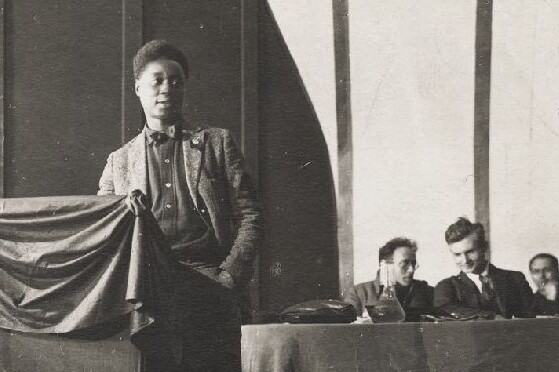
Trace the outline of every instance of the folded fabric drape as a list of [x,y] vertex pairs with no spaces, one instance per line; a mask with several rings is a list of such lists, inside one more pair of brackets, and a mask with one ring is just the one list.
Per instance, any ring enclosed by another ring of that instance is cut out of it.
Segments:
[[175,263],[161,231],[150,212],[138,217],[129,211],[122,196],[67,196],[55,197],[0,199],[0,328],[23,332],[46,333],[65,333],[80,330],[114,320],[130,313],[130,330],[133,343],[143,333],[155,328],[167,334],[170,345],[174,345],[180,335],[174,335],[177,323],[173,294],[175,290]]

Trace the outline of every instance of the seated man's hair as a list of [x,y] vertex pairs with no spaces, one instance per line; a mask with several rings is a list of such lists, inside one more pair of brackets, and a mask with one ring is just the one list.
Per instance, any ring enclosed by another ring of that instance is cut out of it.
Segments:
[[483,225],[480,223],[471,223],[468,219],[464,217],[460,217],[455,223],[450,225],[447,229],[445,233],[445,241],[449,244],[461,241],[472,234],[475,234],[476,241],[479,247],[485,247],[487,244],[485,237],[485,233]]
[[393,260],[394,251],[398,248],[403,247],[407,247],[415,251],[417,250],[417,245],[415,241],[402,237],[399,237],[392,239],[379,249],[379,262],[384,260],[389,261]]
[[144,45],[136,54],[133,60],[133,68],[134,78],[138,79],[146,66],[149,63],[162,58],[177,62],[182,68],[186,79],[188,76],[188,62],[186,57],[178,48],[164,40],[152,40]]
[[553,265],[556,271],[559,271],[559,265],[558,258],[555,256],[549,253],[539,253],[530,259],[529,264],[529,271],[530,269],[531,271],[534,260],[539,259],[548,259],[552,261],[552,265]]

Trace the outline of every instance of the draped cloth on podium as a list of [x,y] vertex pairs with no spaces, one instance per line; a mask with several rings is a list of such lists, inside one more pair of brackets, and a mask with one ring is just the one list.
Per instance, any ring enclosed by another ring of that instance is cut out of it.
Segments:
[[100,325],[130,314],[130,334],[133,343],[141,344],[143,335],[152,332],[164,332],[175,357],[180,359],[180,336],[177,332],[177,306],[174,300],[176,267],[162,233],[150,212],[138,217],[129,212],[122,196],[67,196],[11,199],[0,199],[0,328],[23,332],[42,333],[68,333]]

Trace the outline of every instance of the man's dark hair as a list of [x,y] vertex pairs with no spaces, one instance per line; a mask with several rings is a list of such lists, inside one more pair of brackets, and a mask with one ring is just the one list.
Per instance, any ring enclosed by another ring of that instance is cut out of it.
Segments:
[[133,68],[134,78],[138,79],[148,63],[149,63],[162,58],[177,62],[181,66],[186,79],[188,76],[188,61],[186,57],[178,48],[164,40],[152,40],[144,45],[136,54],[133,60]]
[[389,241],[383,246],[379,250],[379,262],[384,260],[389,261],[393,260],[394,251],[398,248],[403,247],[407,247],[411,249],[415,252],[417,249],[417,245],[415,241],[405,238],[401,237],[397,237]]
[[531,272],[533,262],[537,259],[547,259],[551,260],[553,266],[556,271],[559,271],[559,263],[557,257],[549,253],[539,253],[530,259],[529,264],[529,269]]
[[475,235],[476,246],[479,248],[486,248],[487,244],[483,225],[480,223],[471,223],[468,219],[464,217],[460,217],[456,222],[448,227],[445,233],[445,239],[448,244],[455,243],[461,241],[467,237],[473,234]]

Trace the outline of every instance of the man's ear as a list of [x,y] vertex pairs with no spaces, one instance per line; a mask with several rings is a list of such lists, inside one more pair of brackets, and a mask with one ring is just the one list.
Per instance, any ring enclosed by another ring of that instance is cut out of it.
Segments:
[[135,79],[135,92],[136,96],[140,97],[139,96],[139,80],[137,79]]

